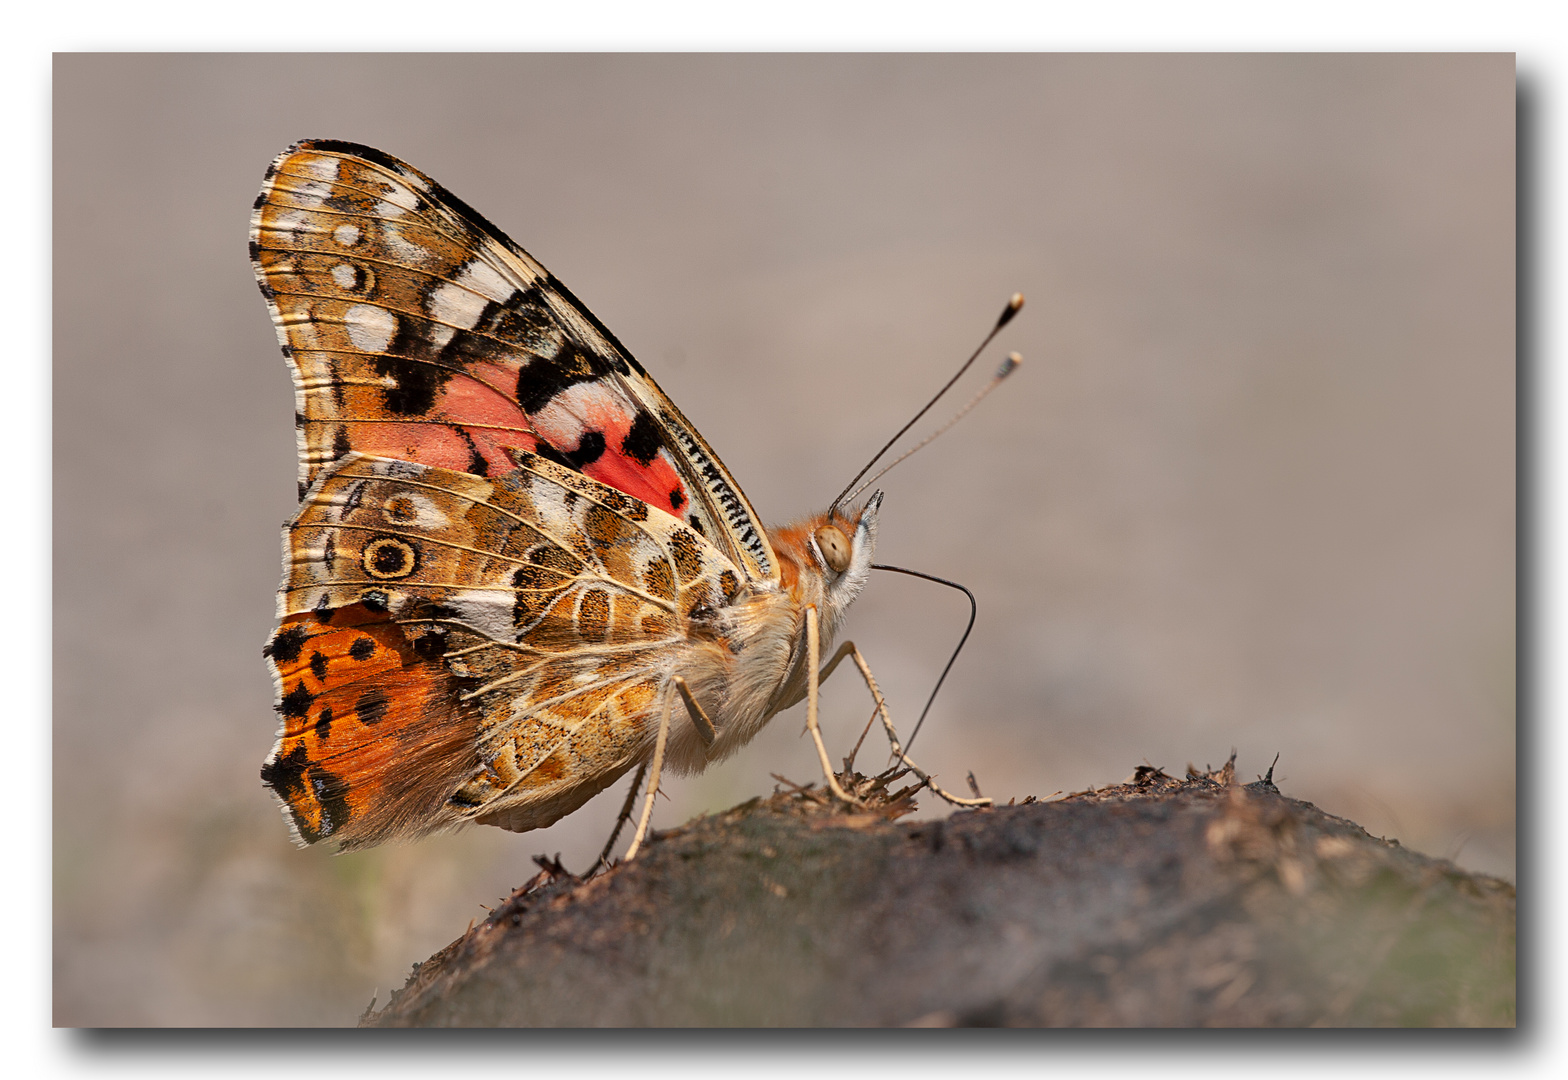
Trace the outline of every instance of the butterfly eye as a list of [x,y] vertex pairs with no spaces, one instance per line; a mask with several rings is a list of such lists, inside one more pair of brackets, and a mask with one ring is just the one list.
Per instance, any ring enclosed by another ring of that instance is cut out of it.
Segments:
[[840,529],[832,525],[823,525],[816,530],[814,538],[828,566],[836,573],[843,573],[849,567],[852,551],[850,541]]

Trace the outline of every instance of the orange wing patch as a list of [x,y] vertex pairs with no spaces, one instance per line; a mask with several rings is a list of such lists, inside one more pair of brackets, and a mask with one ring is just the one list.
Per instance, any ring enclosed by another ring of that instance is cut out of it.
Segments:
[[345,850],[378,843],[396,836],[415,836],[455,823],[459,817],[446,803],[457,786],[476,767],[477,712],[460,701],[460,686],[441,661],[439,638],[408,640],[389,614],[354,605],[329,612],[325,622],[315,614],[285,617],[265,649],[278,682],[278,708],[283,720],[280,738],[260,775],[283,803],[299,840],[307,844],[331,837]]

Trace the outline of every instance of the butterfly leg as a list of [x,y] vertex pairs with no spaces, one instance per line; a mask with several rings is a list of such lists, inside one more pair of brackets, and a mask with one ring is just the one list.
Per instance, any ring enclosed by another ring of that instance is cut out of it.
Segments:
[[643,841],[651,815],[654,799],[658,792],[664,755],[673,708],[674,694],[666,691],[664,703],[653,756],[650,781],[636,832],[623,861],[629,862],[635,857]]
[[805,608],[808,655],[807,701],[806,726],[813,738],[828,787],[837,798],[853,804],[859,804],[858,800],[847,793],[840,784],[832,768],[820,731],[818,720],[820,645],[818,611],[814,604]]
[[[852,640],[842,643],[831,659],[821,668],[818,678],[819,685],[827,680],[842,660],[856,650]],[[872,713],[850,753],[845,757],[843,774],[846,778],[852,775],[854,762],[867,734],[876,722],[878,715],[874,707]]]
[[693,697],[685,680],[677,675],[673,680],[682,698],[693,725],[704,744],[706,749],[711,749],[716,738],[716,730],[711,721]]
[[640,764],[606,845],[594,865],[591,873],[608,866],[611,852],[620,832],[630,817],[637,793],[647,772],[647,762]]
[[937,795],[949,803],[959,806],[993,806],[994,800],[987,797],[964,799],[947,792],[939,786],[905,754],[889,716],[886,705],[867,662],[853,642],[846,641],[838,652],[851,656],[859,669],[874,699],[877,712],[881,719],[895,757]]

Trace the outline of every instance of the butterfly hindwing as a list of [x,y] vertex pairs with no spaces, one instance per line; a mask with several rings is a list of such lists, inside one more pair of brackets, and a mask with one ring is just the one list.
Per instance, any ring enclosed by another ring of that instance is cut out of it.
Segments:
[[545,268],[460,200],[407,164],[367,147],[325,140],[299,143],[278,157],[253,212],[251,256],[295,374],[302,491],[332,462],[353,451],[488,477],[511,469],[508,447],[531,451],[678,518],[708,539],[749,580],[777,579],[774,555],[756,514],[713,451],[622,345]]
[[[457,721],[467,725],[469,757],[463,776],[445,768],[449,804],[432,826],[470,818],[515,828],[536,828],[575,808],[643,756],[671,672],[703,647],[703,623],[744,587],[734,564],[681,520],[532,452],[512,451],[510,472],[485,477],[418,463],[349,454],[321,472],[285,533],[287,570],[278,610],[286,628],[352,608],[382,615],[399,628],[414,658],[441,665]],[[305,697],[340,692],[334,678],[365,677],[358,668],[333,666],[331,651],[321,672],[290,671],[280,684],[281,701],[302,685],[299,700],[285,708],[285,729],[274,761],[284,762],[316,715],[306,706],[293,730],[287,721]],[[327,772],[313,743],[299,762]],[[356,787],[339,770],[332,774],[351,796]],[[296,802],[274,782],[292,809]]]

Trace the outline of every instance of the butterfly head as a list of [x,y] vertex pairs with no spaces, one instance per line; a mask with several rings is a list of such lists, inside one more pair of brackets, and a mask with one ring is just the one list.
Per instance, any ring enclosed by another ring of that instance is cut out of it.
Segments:
[[844,606],[858,594],[868,577],[875,546],[877,519],[883,495],[877,490],[857,514],[831,513],[825,515],[811,532],[808,548],[816,568],[824,577],[830,603],[842,596]]
[[829,638],[867,582],[874,554],[878,515],[883,495],[879,490],[858,510],[841,509],[770,531],[770,538],[780,559],[782,584],[794,597],[797,605],[815,604],[820,610],[825,638]]

